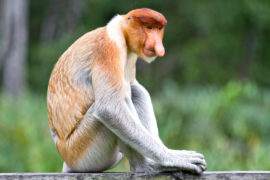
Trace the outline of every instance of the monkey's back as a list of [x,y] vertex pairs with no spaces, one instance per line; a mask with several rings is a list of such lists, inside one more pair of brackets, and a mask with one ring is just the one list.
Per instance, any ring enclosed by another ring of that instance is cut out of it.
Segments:
[[[100,28],[85,34],[71,45],[63,54],[59,59],[52,72],[49,82],[47,96],[47,106],[49,125],[52,131],[56,134],[58,138],[56,142],[57,149],[67,164],[72,164],[90,143],[98,129],[102,126],[99,122],[95,121],[88,125],[87,124],[88,131],[79,131],[77,127],[82,126],[81,122],[84,118],[87,111],[90,108],[94,101],[94,96],[92,88],[91,75],[91,67],[94,62],[91,58],[95,48],[94,45],[95,44],[102,40],[95,38],[100,36],[101,33],[105,33],[105,28]],[[79,135],[80,141],[72,141],[78,138]]]

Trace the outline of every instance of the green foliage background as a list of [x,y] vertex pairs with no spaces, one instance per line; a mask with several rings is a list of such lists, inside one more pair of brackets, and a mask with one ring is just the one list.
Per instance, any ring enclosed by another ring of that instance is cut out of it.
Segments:
[[[164,44],[166,48],[166,55],[149,65],[139,61],[137,75],[140,82],[150,91],[158,121],[161,138],[168,147],[178,149],[189,149],[199,151],[205,155],[208,165],[208,170],[270,170],[270,95],[270,50],[270,1],[264,0],[257,1],[249,0],[232,0],[220,1],[208,0],[204,1],[164,0],[147,1],[139,0],[113,0],[87,0],[78,2],[84,7],[76,23],[78,25],[70,31],[66,31],[64,8],[59,10],[61,14],[54,39],[50,41],[42,42],[40,36],[43,20],[47,16],[46,10],[53,1],[31,1],[30,14],[30,38],[27,73],[28,83],[28,90],[18,99],[0,96],[0,172],[48,172],[61,170],[62,161],[56,150],[49,132],[46,111],[46,95],[47,85],[50,73],[58,58],[72,42],[86,32],[105,25],[117,13],[123,14],[132,9],[143,7],[148,7],[162,12],[168,20],[168,25],[165,32]],[[110,171],[128,171],[128,160],[123,160],[120,165]]]

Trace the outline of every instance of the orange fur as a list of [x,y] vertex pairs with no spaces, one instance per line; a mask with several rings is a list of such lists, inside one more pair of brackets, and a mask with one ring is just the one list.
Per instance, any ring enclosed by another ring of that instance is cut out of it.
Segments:
[[139,20],[141,23],[149,25],[156,25],[165,26],[167,25],[167,21],[164,16],[160,13],[156,11],[147,8],[143,8],[141,9],[137,9],[130,12],[126,15],[128,16]]
[[[101,36],[103,43],[96,43],[97,45],[93,51],[97,52],[97,56],[94,58],[97,59],[96,64],[99,70],[100,69],[103,73],[107,73],[106,76],[111,78],[110,79],[110,83],[113,85],[119,85],[123,83],[123,67],[120,61],[120,53],[116,45],[111,41],[106,33],[106,28]],[[98,81],[100,80],[99,78]]]
[[[93,94],[82,84],[76,84],[72,78],[75,72],[81,70],[78,68],[84,68],[90,72],[95,67],[106,73],[113,86],[121,83],[121,71],[118,60],[119,53],[117,51],[117,47],[111,42],[106,34],[106,28],[101,28],[86,34],[76,41],[60,58],[54,68],[49,82],[47,104],[49,122],[50,128],[54,130],[58,136],[59,140],[56,145],[59,152],[67,164],[72,167],[80,157],[84,154],[87,147],[91,146],[91,141],[95,138],[95,134],[98,130],[101,124],[97,122],[94,123],[86,129],[79,129],[80,124],[86,112],[95,100]],[[93,55],[90,54],[94,51]],[[78,129],[83,131],[78,131]]]
[[[144,42],[146,38],[145,32],[144,32],[143,28],[139,28],[141,27],[141,24],[137,21],[133,21],[135,20],[131,19],[128,25],[123,26],[123,30],[127,45],[130,50],[141,56],[142,56],[141,52],[143,48]],[[126,16],[126,20],[128,17],[129,16]]]

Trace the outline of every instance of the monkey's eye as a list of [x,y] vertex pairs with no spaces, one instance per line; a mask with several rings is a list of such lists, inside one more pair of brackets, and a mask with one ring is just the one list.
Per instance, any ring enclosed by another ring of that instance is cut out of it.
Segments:
[[158,29],[161,30],[162,28],[162,26],[159,26]]
[[152,29],[154,27],[150,26],[147,26],[147,29]]

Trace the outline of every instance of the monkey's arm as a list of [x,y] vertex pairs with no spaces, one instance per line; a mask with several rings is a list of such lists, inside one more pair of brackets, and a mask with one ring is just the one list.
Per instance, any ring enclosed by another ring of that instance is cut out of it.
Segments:
[[94,115],[99,120],[109,129],[120,138],[120,139],[145,156],[150,158],[154,160],[162,165],[170,167],[177,167],[180,169],[192,171],[199,173],[203,171],[205,166],[205,162],[203,156],[197,153],[188,151],[181,151],[171,150],[165,147],[163,143],[152,136],[146,129],[142,124],[140,120],[136,114],[135,116],[130,109],[128,104],[132,103],[131,97],[126,94],[126,90],[123,81],[121,82],[122,77],[114,78],[115,74],[110,74],[110,72],[105,73],[104,71],[98,70],[92,75],[93,81],[93,85],[95,94]]

